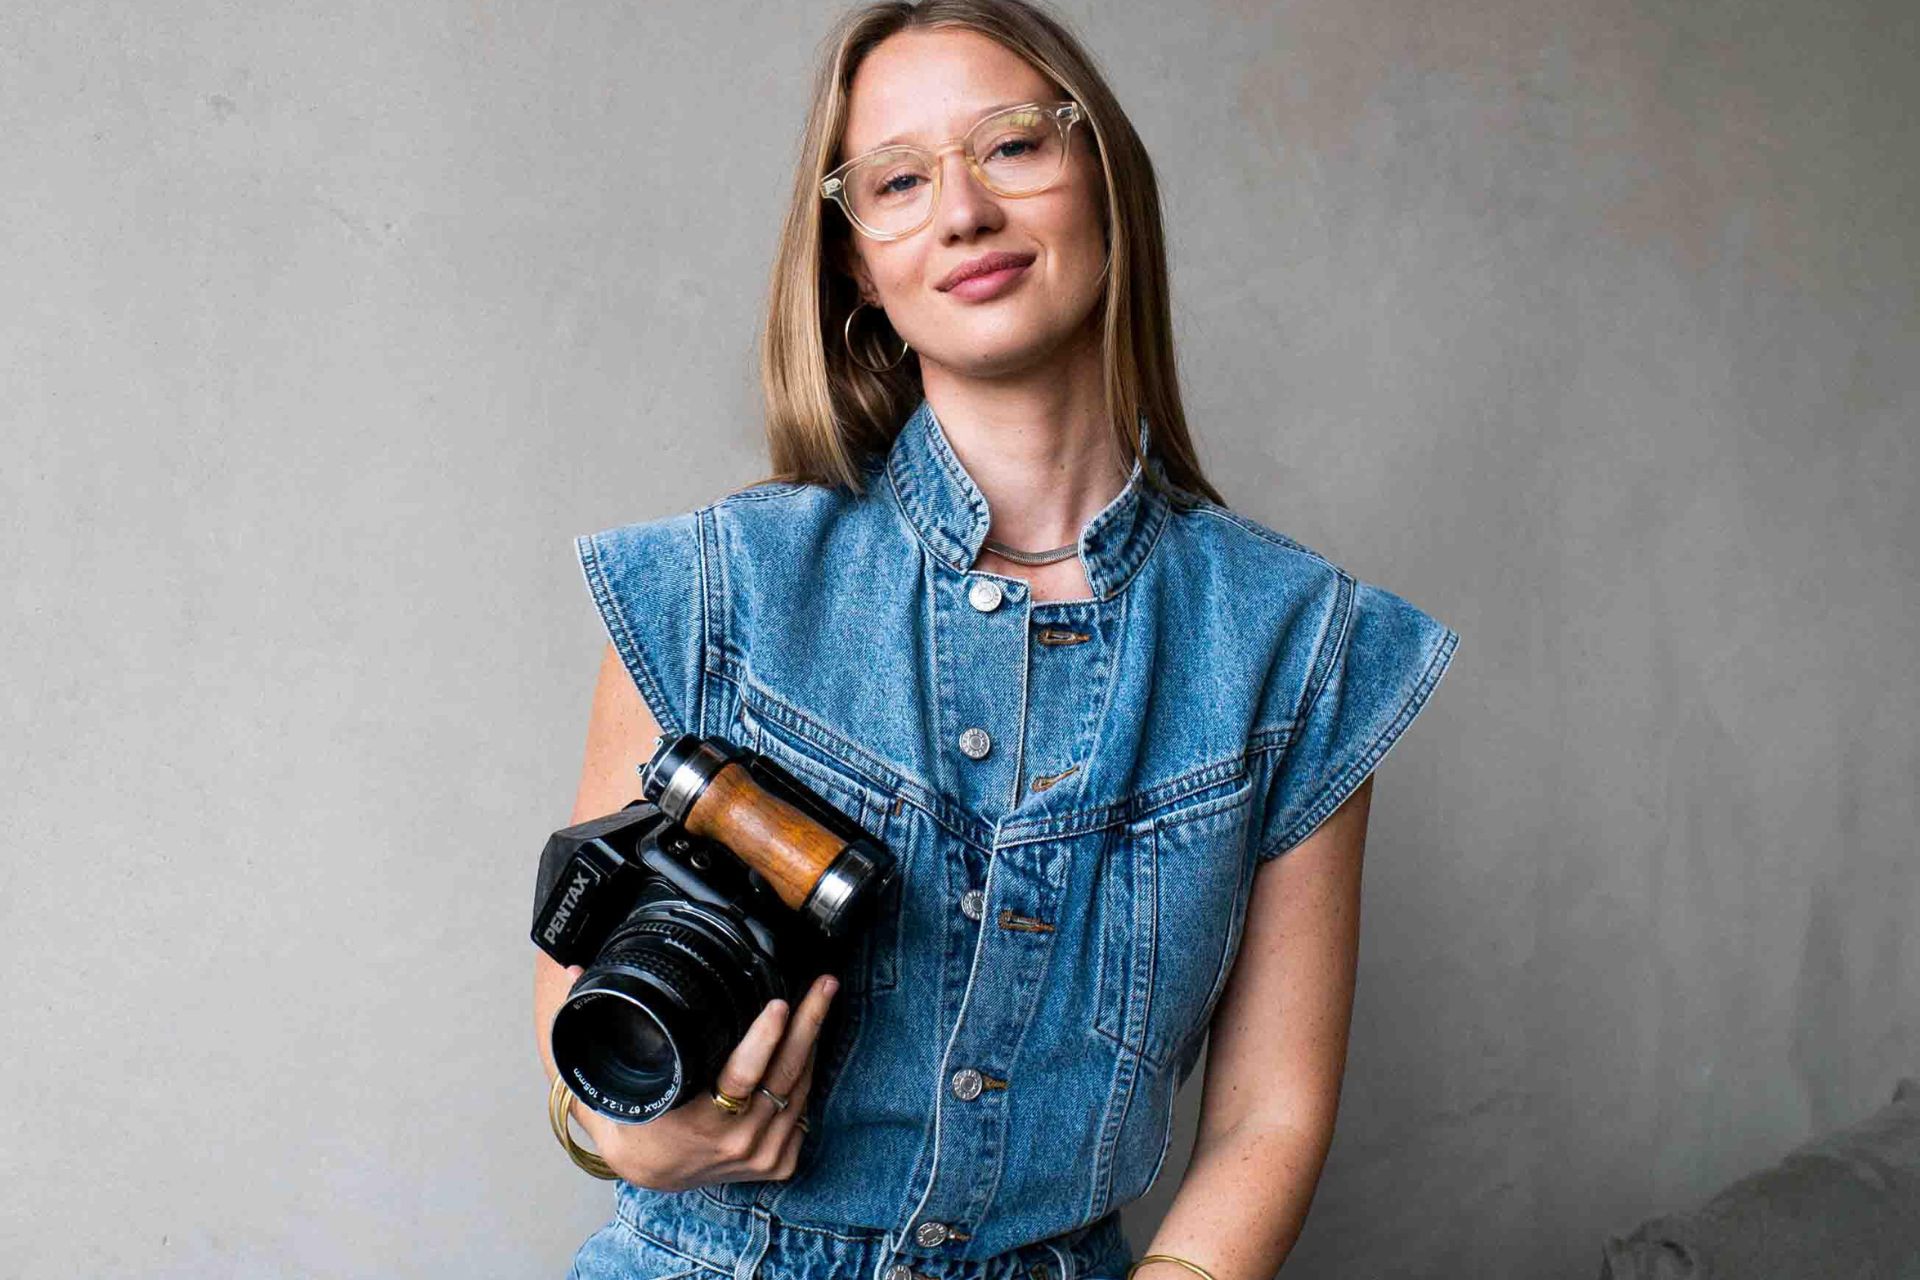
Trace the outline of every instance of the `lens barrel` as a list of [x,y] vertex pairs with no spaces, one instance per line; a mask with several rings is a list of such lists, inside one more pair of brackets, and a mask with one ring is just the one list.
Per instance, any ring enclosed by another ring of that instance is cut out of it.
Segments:
[[699,916],[671,904],[654,903],[642,908],[613,934],[563,1002],[553,1021],[550,1044],[556,1067],[583,1103],[619,1122],[644,1124],[712,1085],[726,1056],[773,993],[756,989],[763,967],[750,952]]

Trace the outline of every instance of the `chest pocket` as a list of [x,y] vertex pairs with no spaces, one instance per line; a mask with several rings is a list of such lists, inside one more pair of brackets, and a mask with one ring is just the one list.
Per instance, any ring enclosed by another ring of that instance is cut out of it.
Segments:
[[805,734],[791,726],[802,719],[799,713],[765,701],[765,694],[744,695],[739,708],[739,744],[770,757],[888,848],[897,860],[896,874],[876,900],[873,915],[856,948],[854,958],[841,978],[846,995],[889,990],[896,984],[901,890],[907,873],[905,841],[899,838],[906,825],[887,792],[843,763],[832,749],[815,740],[825,733]]
[[1095,1009],[1095,1030],[1159,1068],[1192,1063],[1198,1035],[1210,1018],[1239,947],[1254,862],[1245,852],[1254,786],[1244,773],[1203,796],[1120,830],[1099,893],[1103,918]]

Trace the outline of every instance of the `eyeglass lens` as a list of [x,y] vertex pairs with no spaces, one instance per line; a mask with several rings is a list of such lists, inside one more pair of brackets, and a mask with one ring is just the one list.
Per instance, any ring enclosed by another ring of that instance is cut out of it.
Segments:
[[[1057,177],[1065,159],[1064,126],[1048,111],[1038,108],[1018,108],[983,119],[965,140],[989,187],[1004,196],[1018,196],[1041,191]],[[844,191],[854,216],[869,229],[881,234],[898,234],[918,226],[928,216],[934,187],[933,153],[918,148],[894,147],[881,150],[843,175]]]

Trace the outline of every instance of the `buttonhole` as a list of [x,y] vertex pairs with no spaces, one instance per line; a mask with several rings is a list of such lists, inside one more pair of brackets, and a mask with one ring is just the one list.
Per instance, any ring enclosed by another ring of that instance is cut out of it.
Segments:
[[1002,909],[998,918],[999,926],[1003,929],[1032,932],[1054,932],[1054,925],[1039,919],[1018,914],[1009,909]]
[[1059,628],[1045,627],[1038,633],[1037,640],[1043,645],[1054,646],[1071,645],[1085,642],[1091,638],[1090,634]]
[[1036,775],[1032,783],[1032,790],[1037,792],[1047,790],[1060,781],[1077,770],[1079,766],[1076,765],[1053,775]]

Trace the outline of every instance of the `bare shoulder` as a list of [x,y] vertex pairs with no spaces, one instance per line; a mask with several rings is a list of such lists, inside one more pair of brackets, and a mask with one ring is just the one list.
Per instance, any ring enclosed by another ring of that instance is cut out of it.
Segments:
[[611,643],[604,646],[589,713],[583,764],[572,819],[574,823],[615,811],[640,795],[638,767],[652,754],[653,745],[661,730]]

